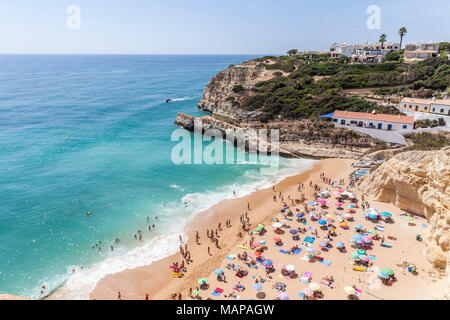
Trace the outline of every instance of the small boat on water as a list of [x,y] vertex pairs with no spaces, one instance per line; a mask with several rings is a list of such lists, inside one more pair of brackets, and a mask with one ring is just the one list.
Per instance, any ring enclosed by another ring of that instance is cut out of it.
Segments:
[[165,102],[166,103],[172,102],[174,100],[172,99],[168,98],[170,99],[166,99]]

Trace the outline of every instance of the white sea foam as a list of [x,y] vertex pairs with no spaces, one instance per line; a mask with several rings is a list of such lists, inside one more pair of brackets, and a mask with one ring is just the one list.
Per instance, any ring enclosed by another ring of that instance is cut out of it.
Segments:
[[[124,252],[118,250],[102,261],[94,264],[90,267],[73,273],[72,267],[68,268],[67,280],[61,288],[55,293],[55,297],[61,299],[89,299],[89,295],[99,281],[105,276],[141,266],[149,265],[153,262],[178,252],[179,235],[183,234],[183,239],[188,239],[183,230],[187,221],[199,213],[224,200],[245,196],[257,190],[267,188],[279,182],[287,177],[295,175],[310,169],[316,161],[300,159],[283,160],[283,168],[269,175],[266,170],[262,173],[257,169],[251,169],[245,172],[244,177],[248,178],[246,183],[240,184],[225,185],[215,190],[202,193],[191,193],[186,195],[181,199],[181,203],[169,203],[163,210],[161,218],[173,221],[176,217],[178,223],[172,226],[163,234],[146,241],[143,245]],[[182,188],[176,185],[169,185],[175,189]]]

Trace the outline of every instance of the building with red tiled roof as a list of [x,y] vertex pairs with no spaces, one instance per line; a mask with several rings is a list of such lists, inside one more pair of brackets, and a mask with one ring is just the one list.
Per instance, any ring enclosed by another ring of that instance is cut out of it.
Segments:
[[331,117],[333,122],[340,126],[354,126],[370,128],[374,128],[384,130],[390,130],[394,131],[405,130],[409,130],[414,128],[414,116],[407,116],[387,114],[378,114],[335,110]]

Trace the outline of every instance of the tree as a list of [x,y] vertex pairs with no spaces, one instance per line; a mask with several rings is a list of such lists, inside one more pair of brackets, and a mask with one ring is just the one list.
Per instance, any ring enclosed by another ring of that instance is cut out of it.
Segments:
[[385,56],[385,60],[388,61],[399,61],[401,56],[398,52],[387,52]]
[[296,55],[298,52],[298,50],[296,49],[292,49],[290,50],[286,53],[290,56]]
[[385,35],[384,33],[380,35],[379,41],[381,44],[381,48],[382,50],[384,46],[384,42],[385,43],[387,38],[386,33]]
[[400,51],[402,47],[403,38],[407,32],[406,28],[405,27],[401,27],[403,28],[400,28],[398,34],[399,32],[400,38]]

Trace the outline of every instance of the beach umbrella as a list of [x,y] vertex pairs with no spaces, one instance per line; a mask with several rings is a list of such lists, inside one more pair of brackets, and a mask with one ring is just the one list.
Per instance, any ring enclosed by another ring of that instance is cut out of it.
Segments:
[[279,222],[276,222],[271,225],[275,228],[281,228],[282,226],[283,225]]
[[309,296],[313,296],[314,292],[309,288],[305,288],[302,292],[304,295]]
[[321,219],[317,222],[321,225],[326,225],[327,223],[325,220]]
[[287,224],[291,222],[291,221],[286,219],[282,219],[280,222],[283,224]]
[[258,227],[260,229],[262,229],[266,226],[263,224],[259,224]]
[[367,261],[371,260],[365,255],[359,255],[359,259],[362,260]]
[[356,252],[360,255],[366,255],[366,251],[362,249],[360,249]]
[[306,248],[305,251],[308,252],[312,252],[315,250],[311,248]]
[[359,224],[357,224],[356,226],[355,224],[355,229],[358,229],[359,230],[363,229],[363,226]]
[[336,243],[337,247],[345,247],[345,244],[342,242],[338,242]]
[[296,217],[300,218],[304,217],[304,214],[302,213],[300,213],[296,215],[298,216]]
[[356,207],[355,206],[351,204],[352,205],[348,205],[348,208],[351,209],[356,209]]
[[253,286],[253,290],[254,288],[257,292],[258,291],[262,290],[262,285],[259,283],[254,283]]
[[369,215],[369,218],[374,219],[378,218],[378,214],[374,213],[369,213],[368,217]]
[[198,280],[198,284],[203,285],[201,284],[206,284],[207,282],[205,278],[201,278]]
[[277,237],[274,237],[273,240],[277,242],[283,241],[280,239],[282,238]]
[[285,269],[291,272],[295,270],[295,266],[291,264],[290,264],[286,266]]
[[345,222],[345,221],[341,223],[340,226],[343,227],[347,227],[348,226],[348,222]]
[[346,219],[352,218],[354,217],[350,214],[346,213],[344,216]]
[[339,202],[336,202],[335,205],[339,207],[343,206],[343,203]]
[[369,243],[367,242],[372,242],[372,239],[368,236],[363,236],[363,241]]
[[310,272],[303,272],[303,276],[309,278],[313,276],[314,275]]
[[356,290],[352,287],[346,286],[345,288],[344,286],[344,290],[348,295],[352,295],[356,294]]
[[359,254],[357,252],[353,252],[352,255],[352,259],[359,259]]
[[316,291],[320,289],[320,285],[316,283],[313,282],[309,284],[309,288],[314,291]]
[[289,300],[289,297],[287,293],[283,292],[282,291],[279,295],[280,300]]
[[410,221],[408,222],[413,222],[414,220],[412,217],[408,216],[407,215],[406,220]]
[[325,204],[328,202],[324,199],[319,199],[318,202],[323,205],[324,204]]
[[378,233],[376,230],[372,230],[371,232],[370,230],[370,234],[375,235],[379,234]]
[[294,229],[292,229],[291,228],[290,233],[294,235],[298,233],[298,231]]
[[381,279],[389,279],[389,275],[383,272],[379,272],[378,275]]
[[356,240],[362,240],[362,236],[358,234],[355,234],[355,236],[354,234],[352,238]]
[[260,299],[264,299],[266,296],[267,295],[263,292],[258,292],[256,295],[257,298]]
[[320,242],[318,245],[320,246],[318,247],[325,247],[328,245],[324,242]]
[[223,272],[223,270],[221,269],[217,269],[214,271],[216,275],[221,275]]
[[390,276],[394,275],[395,273],[392,269],[388,268],[386,268],[381,271],[384,273],[385,273]]
[[393,215],[390,213],[385,211],[381,213],[383,215],[381,216],[390,217]]
[[268,259],[266,260],[264,260],[263,264],[265,267],[269,267],[273,265],[273,264],[272,260]]

